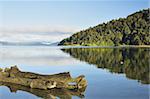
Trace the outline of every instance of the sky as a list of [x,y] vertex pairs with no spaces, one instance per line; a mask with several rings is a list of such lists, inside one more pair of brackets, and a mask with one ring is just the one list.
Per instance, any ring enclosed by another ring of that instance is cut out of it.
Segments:
[[21,0],[0,0],[0,41],[22,42],[43,41],[50,42],[54,42],[62,40],[64,38],[68,37],[74,33],[81,30],[94,26],[98,24],[122,17],[126,17],[128,15],[140,10],[145,9],[149,7],[149,3],[148,0]]

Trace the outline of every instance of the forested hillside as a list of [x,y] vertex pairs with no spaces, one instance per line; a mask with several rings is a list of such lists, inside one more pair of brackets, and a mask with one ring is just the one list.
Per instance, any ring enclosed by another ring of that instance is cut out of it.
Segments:
[[112,20],[106,23],[100,24],[96,26],[91,28],[91,27],[87,29],[76,33],[72,35],[72,36],[61,41],[58,45],[75,45],[92,46],[110,46],[127,45],[150,45],[150,42],[149,37],[150,39],[149,32],[149,21],[150,23],[149,16],[149,11],[150,9],[146,9],[132,14],[130,15],[125,18],[121,18],[114,20]]

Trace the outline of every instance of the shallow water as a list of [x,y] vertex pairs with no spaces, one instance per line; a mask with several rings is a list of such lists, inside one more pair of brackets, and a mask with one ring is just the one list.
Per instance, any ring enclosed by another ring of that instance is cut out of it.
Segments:
[[[0,67],[3,68],[12,66],[16,65],[23,71],[28,71],[38,73],[46,74],[50,74],[69,71],[71,73],[72,77],[76,77],[82,74],[85,75],[88,82],[88,86],[83,94],[84,94],[85,99],[149,99],[149,61],[149,48],[87,48],[89,47],[83,48],[59,47],[37,46],[20,46],[22,47],[16,46],[1,46],[0,51]],[[40,90],[36,91],[32,91],[21,87],[20,90],[15,91],[11,92],[9,88],[5,86],[0,86],[0,99],[33,99],[45,97],[40,95],[39,96]],[[68,97],[66,96],[67,99],[72,97],[73,99],[77,99],[81,97],[74,95]],[[58,97],[56,93],[57,99]]]

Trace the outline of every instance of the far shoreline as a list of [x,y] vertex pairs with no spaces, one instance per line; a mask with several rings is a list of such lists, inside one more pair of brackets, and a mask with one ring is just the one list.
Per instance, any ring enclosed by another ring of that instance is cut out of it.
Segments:
[[47,47],[58,48],[62,49],[67,48],[150,48],[150,45],[126,45],[112,46],[90,46],[76,45],[56,45],[52,46],[48,45],[0,45],[0,46],[5,47]]
[[124,48],[122,47],[129,48],[150,48],[150,45],[126,45],[112,46],[90,46],[76,45],[58,45],[56,46],[65,47],[71,47],[78,48],[82,47],[87,48]]

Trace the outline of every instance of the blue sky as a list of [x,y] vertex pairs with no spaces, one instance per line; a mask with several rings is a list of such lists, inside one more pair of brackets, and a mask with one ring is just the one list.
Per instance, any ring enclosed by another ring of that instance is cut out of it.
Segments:
[[97,25],[97,24],[121,17],[126,17],[126,16],[135,12],[149,7],[149,5],[148,0],[75,0],[58,0],[54,1],[50,0],[43,0],[45,1],[39,0],[16,1],[8,0],[0,0],[0,27],[3,32],[55,32],[75,32],[84,29],[88,28],[88,27]]

